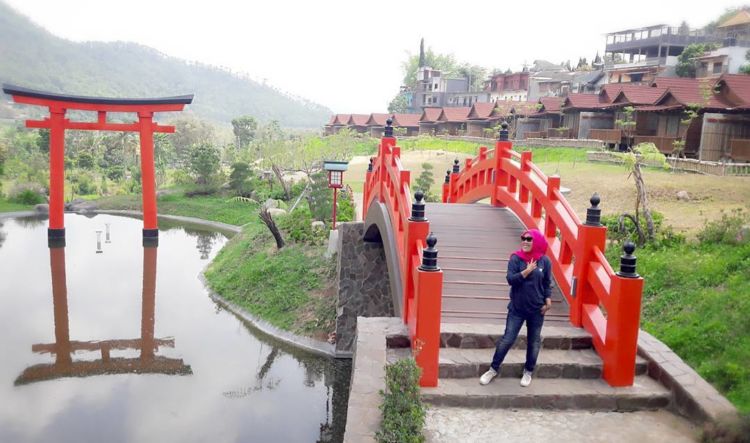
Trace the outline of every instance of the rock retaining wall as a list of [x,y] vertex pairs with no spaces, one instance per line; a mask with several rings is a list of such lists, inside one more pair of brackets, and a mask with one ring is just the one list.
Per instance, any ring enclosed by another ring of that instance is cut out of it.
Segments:
[[338,224],[339,236],[337,275],[337,290],[338,298],[336,328],[337,341],[336,346],[337,353],[343,356],[351,352],[355,338],[357,317],[394,317],[394,310],[385,255],[381,244],[363,242],[364,222],[351,222]]

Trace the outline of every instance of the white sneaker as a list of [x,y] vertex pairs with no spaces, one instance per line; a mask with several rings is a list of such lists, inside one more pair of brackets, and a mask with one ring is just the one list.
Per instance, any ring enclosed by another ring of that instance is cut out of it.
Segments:
[[486,385],[490,383],[497,375],[497,371],[493,370],[495,369],[490,368],[488,371],[483,374],[480,378],[480,384],[482,385]]
[[532,373],[525,370],[524,369],[523,375],[521,379],[520,384],[522,387],[527,387],[531,384],[532,378]]

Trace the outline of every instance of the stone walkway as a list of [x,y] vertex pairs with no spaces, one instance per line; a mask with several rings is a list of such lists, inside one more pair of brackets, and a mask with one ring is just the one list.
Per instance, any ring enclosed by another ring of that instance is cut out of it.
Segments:
[[511,442],[571,441],[583,443],[637,443],[654,442],[685,443],[698,441],[698,430],[685,420],[666,411],[641,411],[628,413],[525,409],[480,409],[453,407],[430,406],[426,418],[425,433],[427,443],[458,442],[464,443],[496,441]]

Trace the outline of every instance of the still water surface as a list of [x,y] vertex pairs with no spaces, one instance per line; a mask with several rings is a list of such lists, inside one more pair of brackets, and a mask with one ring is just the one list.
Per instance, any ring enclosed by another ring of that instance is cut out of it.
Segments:
[[[65,214],[67,247],[47,248],[46,219],[20,218],[0,221],[0,442],[294,442],[341,441],[345,417],[349,364],[308,355],[255,335],[241,321],[212,302],[197,276],[227,240],[222,234],[161,223],[158,249],[142,247],[141,220],[106,215],[88,216]],[[102,231],[99,249],[96,231]]]

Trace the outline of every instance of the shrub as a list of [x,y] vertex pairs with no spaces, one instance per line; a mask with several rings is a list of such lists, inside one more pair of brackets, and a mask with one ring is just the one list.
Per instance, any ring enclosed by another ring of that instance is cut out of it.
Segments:
[[[607,215],[601,217],[601,223],[607,227],[607,238],[617,244],[621,244],[628,240],[637,243],[638,237],[635,225],[631,219],[627,217],[623,217],[621,223],[619,215]],[[654,223],[655,235],[653,241],[646,246],[655,247],[667,247],[684,243],[686,238],[681,234],[674,232],[671,226],[663,226],[664,216],[660,212],[651,211]],[[647,228],[645,216],[639,219],[641,232],[645,232]]]
[[741,209],[732,210],[730,215],[722,211],[722,215],[721,219],[706,223],[701,231],[697,235],[698,240],[703,244],[712,244],[717,243],[732,244],[736,244],[740,242],[739,236],[743,226],[750,222],[750,215]]
[[292,242],[313,245],[324,245],[327,240],[327,231],[324,229],[312,229],[312,217],[308,208],[302,205],[287,215],[280,217],[277,222],[278,227],[286,233],[285,237]]
[[420,397],[419,382],[421,371],[413,358],[407,358],[386,366],[386,391],[380,391],[383,401],[381,408],[383,415],[383,419],[381,423],[381,428],[376,434],[377,441],[381,443],[409,443],[424,442],[425,438],[422,432],[425,420],[426,409]]
[[113,166],[107,169],[106,174],[107,178],[114,181],[119,181],[124,177],[125,173],[125,168],[122,166],[116,165],[118,166]]
[[20,204],[29,205],[34,205],[39,204],[45,202],[45,198],[37,191],[28,187],[22,189],[18,189],[15,193],[13,193],[9,199],[12,202]]

